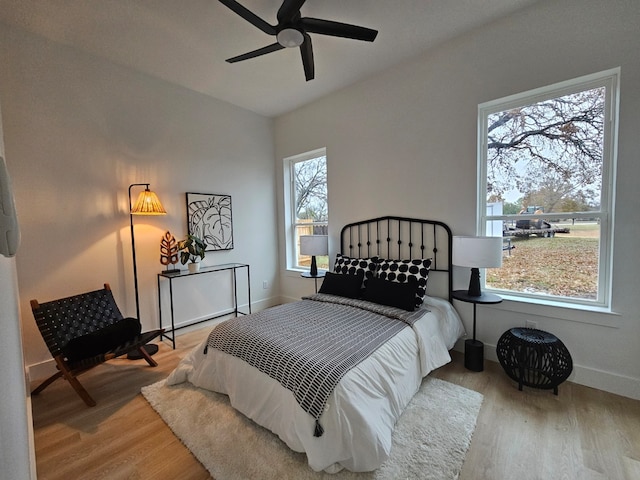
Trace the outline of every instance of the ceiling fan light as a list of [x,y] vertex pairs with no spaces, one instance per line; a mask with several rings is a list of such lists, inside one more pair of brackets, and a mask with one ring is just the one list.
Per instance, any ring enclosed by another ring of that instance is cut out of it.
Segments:
[[304,40],[303,34],[299,31],[293,28],[286,28],[278,32],[276,37],[279,44],[285,47],[290,48],[297,47],[301,45]]

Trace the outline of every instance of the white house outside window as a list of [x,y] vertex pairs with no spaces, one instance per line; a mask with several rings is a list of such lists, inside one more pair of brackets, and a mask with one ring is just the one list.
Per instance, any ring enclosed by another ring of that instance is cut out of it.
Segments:
[[[327,235],[328,228],[327,171],[326,150],[323,148],[284,159],[285,189],[285,199],[286,229],[287,269],[309,269],[311,258],[300,254],[300,243],[299,239],[301,235]],[[323,256],[316,257],[318,268],[323,269],[328,269],[328,256]]]
[[486,289],[517,298],[605,307],[609,307],[611,270],[615,172],[615,154],[617,123],[619,68],[486,103],[479,105],[479,187],[478,234],[503,236],[504,259],[502,268],[486,270]]

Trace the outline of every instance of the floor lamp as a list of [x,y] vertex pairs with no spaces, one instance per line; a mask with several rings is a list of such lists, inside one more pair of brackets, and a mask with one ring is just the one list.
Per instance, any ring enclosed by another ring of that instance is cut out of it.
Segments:
[[[128,191],[130,215],[130,225],[132,252],[134,280],[136,311],[136,318],[140,321],[139,292],[138,287],[137,268],[133,217],[135,215],[165,215],[166,211],[155,193],[149,190],[149,183],[138,183],[130,185]],[[132,187],[145,186],[144,190],[140,193],[134,206],[132,203]],[[154,344],[149,344],[142,347],[151,355],[157,352],[158,346]],[[137,359],[142,357],[136,352],[132,352],[128,354],[128,359]]]

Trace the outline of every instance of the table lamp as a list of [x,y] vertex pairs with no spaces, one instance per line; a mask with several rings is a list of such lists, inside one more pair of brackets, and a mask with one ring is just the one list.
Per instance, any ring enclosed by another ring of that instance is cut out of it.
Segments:
[[453,265],[472,268],[468,290],[468,296],[479,297],[482,295],[480,280],[479,268],[494,268],[501,267],[502,263],[502,237],[470,236],[454,236],[452,245],[453,251],[452,261]]
[[311,276],[317,276],[318,272],[316,260],[316,256],[328,255],[328,235],[300,235],[300,255],[311,255],[311,263],[310,272]]

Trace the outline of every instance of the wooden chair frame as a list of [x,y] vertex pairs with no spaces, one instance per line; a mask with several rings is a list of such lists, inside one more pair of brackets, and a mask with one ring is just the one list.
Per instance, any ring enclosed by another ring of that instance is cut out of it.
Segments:
[[74,361],[70,361],[63,353],[64,348],[71,339],[95,332],[124,318],[116,304],[109,284],[105,283],[102,289],[40,304],[37,300],[30,300],[31,308],[38,328],[56,364],[58,371],[32,391],[32,395],[37,395],[58,378],[65,378],[86,404],[91,407],[97,404],[81,384],[77,377],[81,374],[107,361],[136,350],[152,368],[158,365],[143,347],[152,340],[163,333],[163,328],[143,333],[115,348],[91,357]]

